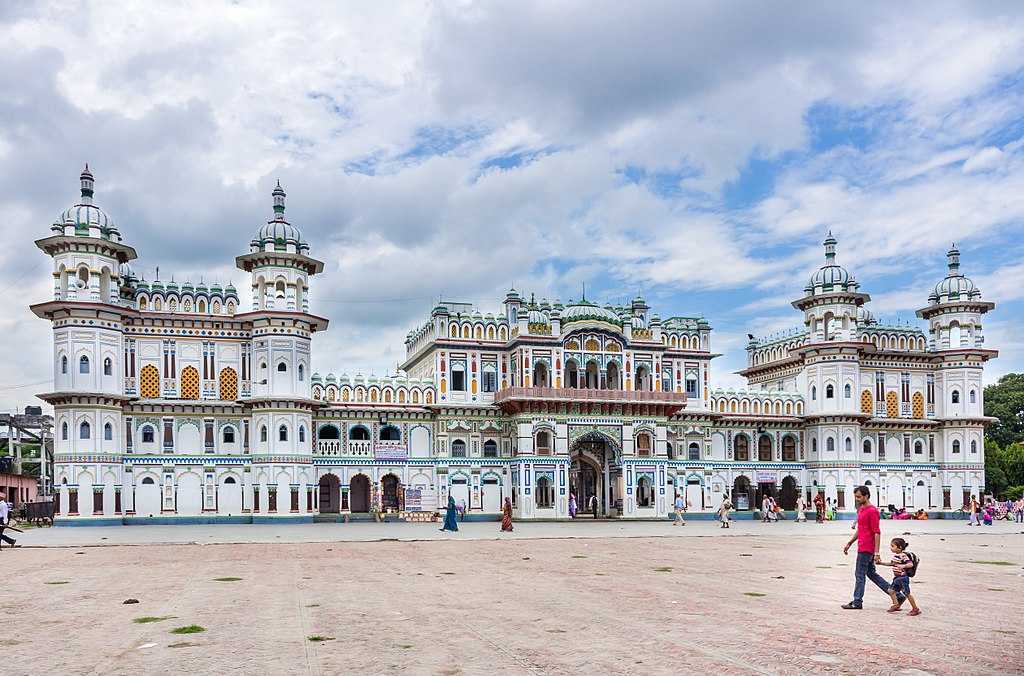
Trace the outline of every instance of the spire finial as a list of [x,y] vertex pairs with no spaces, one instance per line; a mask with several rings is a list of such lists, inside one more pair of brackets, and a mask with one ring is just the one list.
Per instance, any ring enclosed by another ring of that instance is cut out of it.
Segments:
[[584,280],[582,283],[582,301],[586,302],[586,285]]
[[834,264],[836,253],[836,246],[837,242],[833,235],[831,230],[829,229],[828,234],[823,243],[825,250],[826,265],[830,265]]
[[283,220],[283,216],[285,211],[285,200],[286,194],[281,186],[278,178],[275,189],[272,191],[273,201],[273,212],[274,210],[276,220]]
[[92,200],[94,192],[94,178],[86,162],[84,169],[80,175],[81,191],[82,204],[92,204]]
[[947,253],[949,276],[959,276],[959,257],[960,253],[954,241],[951,248]]

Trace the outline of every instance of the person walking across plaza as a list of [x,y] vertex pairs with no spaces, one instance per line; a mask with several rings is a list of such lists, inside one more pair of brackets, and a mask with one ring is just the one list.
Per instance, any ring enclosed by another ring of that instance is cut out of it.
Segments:
[[765,495],[762,499],[761,508],[761,515],[763,523],[768,523],[770,519],[771,500],[769,496]]
[[10,508],[9,504],[6,500],[6,495],[0,492],[0,548],[2,548],[2,543],[6,542],[11,547],[15,546],[16,541],[3,533],[10,522]]
[[807,504],[803,494],[798,496],[796,507],[796,522],[806,522],[806,517],[805,512],[807,508]]
[[598,499],[596,493],[590,497],[590,508],[593,514],[593,518],[596,520],[598,517]]
[[969,509],[970,519],[968,525],[971,526],[979,526],[981,525],[979,517],[980,515],[980,506],[976,498],[972,495],[969,505]]
[[850,548],[855,542],[857,546],[857,557],[855,567],[855,587],[852,601],[842,606],[843,609],[858,610],[863,608],[863,599],[866,579],[870,579],[885,593],[889,595],[894,607],[900,603],[896,593],[885,579],[878,574],[875,567],[876,562],[880,562],[879,551],[881,538],[879,510],[870,502],[869,489],[865,486],[858,486],[854,491],[854,497],[857,509],[857,524],[854,534],[843,548],[843,554],[847,556]]
[[449,495],[448,502],[444,519],[443,525],[440,531],[445,531],[458,532],[457,514],[458,512],[456,502],[453,496]]
[[513,532],[512,509],[511,497],[506,497],[502,511],[501,532]]
[[725,497],[718,511],[721,522],[721,528],[730,528],[730,520],[729,515],[732,505],[728,497]]
[[912,609],[908,616],[915,616],[920,615],[921,611],[910,591],[910,577],[916,573],[917,564],[914,557],[907,553],[908,543],[902,538],[893,538],[890,547],[894,557],[887,563],[880,564],[893,567],[893,580],[890,586],[900,600],[889,608],[888,612],[896,612],[900,610],[904,599],[910,602]]
[[675,518],[673,525],[686,525],[685,518],[687,503],[682,494],[677,493],[674,504]]
[[813,504],[816,512],[816,523],[824,523],[825,517],[825,501],[822,493],[818,492],[813,500]]
[[570,518],[575,519],[576,517],[578,506],[577,508],[577,503],[576,498],[574,493],[570,492],[568,506]]

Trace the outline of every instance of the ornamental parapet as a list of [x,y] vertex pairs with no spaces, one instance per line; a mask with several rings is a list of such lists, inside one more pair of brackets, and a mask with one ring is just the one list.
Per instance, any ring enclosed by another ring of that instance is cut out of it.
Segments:
[[495,403],[499,405],[515,400],[574,402],[665,404],[674,404],[682,406],[687,402],[686,394],[671,392],[576,388],[532,387],[508,387],[499,391],[495,397]]

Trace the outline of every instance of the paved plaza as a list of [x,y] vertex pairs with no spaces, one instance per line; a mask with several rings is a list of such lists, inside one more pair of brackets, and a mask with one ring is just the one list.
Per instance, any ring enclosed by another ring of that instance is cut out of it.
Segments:
[[[812,524],[739,522],[727,532],[706,521],[675,528],[665,523],[523,523],[510,535],[498,535],[496,523],[467,523],[457,535],[440,534],[432,524],[369,524],[166,526],[37,529],[21,535],[22,548],[0,552],[4,570],[19,572],[4,593],[5,607],[14,613],[3,638],[6,673],[312,673],[534,674],[605,673],[787,674],[791,673],[1010,674],[1024,670],[1024,629],[1019,622],[1024,579],[1024,527],[1007,523],[972,529],[957,521],[883,522],[883,541],[903,533],[923,561],[913,586],[924,615],[886,614],[887,598],[869,584],[863,612],[839,609],[851,596],[853,558],[841,554],[851,523]],[[174,634],[171,630],[192,625],[205,629],[196,633]]]

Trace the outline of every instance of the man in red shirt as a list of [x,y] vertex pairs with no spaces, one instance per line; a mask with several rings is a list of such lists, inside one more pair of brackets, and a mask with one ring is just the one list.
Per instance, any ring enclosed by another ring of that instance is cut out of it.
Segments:
[[890,587],[889,583],[876,572],[875,564],[879,559],[880,537],[880,516],[877,508],[870,503],[869,489],[865,486],[859,486],[853,491],[858,512],[856,530],[843,549],[844,555],[848,554],[849,549],[855,541],[858,545],[855,573],[855,587],[853,601],[843,605],[843,609],[862,609],[865,582],[865,578],[870,578],[881,590],[889,595],[894,606],[899,604],[896,594]]

